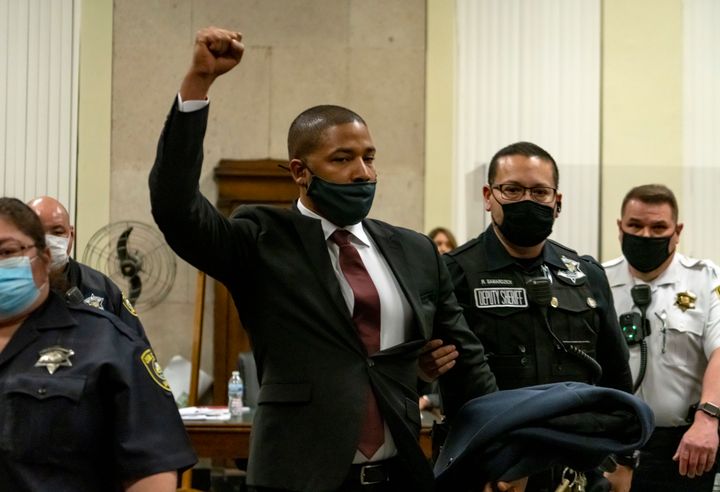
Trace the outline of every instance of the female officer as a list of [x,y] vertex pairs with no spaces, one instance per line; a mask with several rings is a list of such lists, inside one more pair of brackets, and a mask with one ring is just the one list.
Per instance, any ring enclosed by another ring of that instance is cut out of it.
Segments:
[[36,214],[20,200],[0,197],[0,482],[2,490],[25,491],[140,491],[167,492],[176,490],[177,470],[192,466],[196,460],[166,381],[150,347],[134,332],[113,315],[82,304],[68,305],[49,289],[50,258],[42,226]]

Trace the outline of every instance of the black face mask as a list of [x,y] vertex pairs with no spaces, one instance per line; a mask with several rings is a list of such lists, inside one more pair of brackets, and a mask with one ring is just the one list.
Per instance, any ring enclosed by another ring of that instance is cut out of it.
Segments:
[[503,223],[497,226],[508,241],[517,246],[528,247],[538,245],[551,234],[554,221],[554,207],[543,205],[531,200],[523,200],[523,201],[501,204],[503,212]]
[[316,176],[310,171],[312,175],[307,190],[307,196],[311,198],[319,214],[334,224],[341,227],[358,223],[368,215],[373,202],[376,185],[376,181],[358,182],[343,184],[332,183]]
[[653,271],[657,268],[673,253],[669,251],[669,245],[672,235],[665,237],[646,237],[634,235],[623,232],[622,243],[622,250],[623,254],[631,266],[638,271],[645,273]]

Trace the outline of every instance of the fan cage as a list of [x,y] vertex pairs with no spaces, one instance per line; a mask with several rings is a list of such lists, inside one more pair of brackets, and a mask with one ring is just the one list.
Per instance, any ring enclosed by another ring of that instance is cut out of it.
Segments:
[[172,288],[176,273],[176,257],[156,227],[138,221],[119,221],[107,225],[97,231],[90,239],[83,253],[82,262],[87,265],[105,274],[117,284],[127,297],[131,286],[129,277],[124,276],[121,270],[121,261],[117,249],[118,242],[123,232],[132,229],[128,236],[126,245],[128,253],[139,260],[140,268],[137,273],[142,283],[142,289],[134,305],[140,309],[148,309],[160,303],[169,293]]

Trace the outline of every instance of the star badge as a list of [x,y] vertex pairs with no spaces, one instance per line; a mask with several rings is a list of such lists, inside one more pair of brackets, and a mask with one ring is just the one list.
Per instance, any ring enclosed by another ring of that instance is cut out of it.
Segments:
[[557,272],[557,276],[570,280],[574,284],[576,284],[578,280],[583,279],[585,275],[580,268],[579,262],[566,257],[561,255],[561,260],[564,264],[567,270],[561,270]]
[[99,309],[104,310],[104,298],[91,294],[89,297],[85,298],[83,302],[87,305]]
[[75,354],[73,350],[57,346],[53,346],[44,349],[39,352],[39,359],[34,365],[34,367],[45,367],[51,375],[61,366],[71,367],[72,365],[70,358]]
[[676,294],[676,299],[675,304],[684,312],[689,309],[694,309],[697,296],[689,291],[685,291]]

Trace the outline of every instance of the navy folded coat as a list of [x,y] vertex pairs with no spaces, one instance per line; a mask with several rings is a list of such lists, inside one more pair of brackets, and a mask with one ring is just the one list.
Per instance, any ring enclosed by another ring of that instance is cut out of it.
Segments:
[[573,382],[540,385],[492,393],[467,402],[456,415],[435,465],[436,487],[438,491],[457,491],[490,481],[513,480],[545,470],[555,465],[566,465],[580,471],[596,468],[609,454],[627,455],[640,448],[647,442],[654,428],[654,416],[648,405],[638,398],[622,391]]

